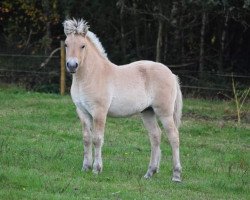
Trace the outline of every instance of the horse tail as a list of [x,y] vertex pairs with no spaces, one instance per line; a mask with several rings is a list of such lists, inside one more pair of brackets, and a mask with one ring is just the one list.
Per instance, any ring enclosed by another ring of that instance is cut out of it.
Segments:
[[182,110],[183,104],[182,99],[182,95],[180,87],[179,79],[177,75],[176,78],[176,85],[177,93],[175,101],[174,110],[174,116],[173,114],[175,124],[178,129],[181,123]]

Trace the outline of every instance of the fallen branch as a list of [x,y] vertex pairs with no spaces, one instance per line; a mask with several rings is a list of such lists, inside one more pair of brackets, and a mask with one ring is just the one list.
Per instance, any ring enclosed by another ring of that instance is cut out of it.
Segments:
[[197,64],[193,62],[191,63],[186,63],[175,65],[166,65],[170,68],[179,68],[195,65],[193,64]]
[[60,50],[60,48],[56,48],[56,49],[52,51],[48,58],[42,63],[41,63],[40,67],[45,67],[48,63],[52,57],[56,52]]

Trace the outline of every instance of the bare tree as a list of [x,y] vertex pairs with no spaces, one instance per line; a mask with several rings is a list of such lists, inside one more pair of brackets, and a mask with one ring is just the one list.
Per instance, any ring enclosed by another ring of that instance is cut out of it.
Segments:
[[124,0],[119,0],[117,3],[117,5],[120,9],[120,28],[121,40],[121,44],[122,56],[125,57],[126,55],[126,48],[125,33],[125,27],[124,29],[125,22],[124,18],[125,12],[125,8],[124,10],[125,4]]
[[220,73],[222,73],[224,70],[224,61],[225,49],[226,39],[226,35],[228,27],[229,14],[229,10],[228,9],[224,9],[224,21],[221,37],[221,46],[219,58],[219,64],[218,68]]
[[207,14],[204,8],[202,10],[202,18],[200,34],[200,47],[199,64],[199,76],[202,80],[203,77],[205,61],[204,58],[205,39],[205,34],[207,19]]
[[[171,12],[171,23],[173,31],[173,54],[176,55],[180,54],[180,34],[179,23],[180,5],[180,0],[173,0],[173,2]],[[175,62],[177,62],[177,64],[180,60],[180,58],[178,57],[176,57]]]
[[43,38],[43,45],[45,50],[45,54],[47,54],[50,50],[51,46],[50,46],[52,41],[51,36],[51,31],[50,16],[51,12],[50,14],[51,7],[50,9],[50,2],[47,0],[43,0],[42,2],[44,13],[44,14],[46,17],[46,33],[44,37]]
[[159,15],[158,18],[158,32],[157,37],[156,52],[156,60],[157,62],[161,62],[161,52],[163,32],[163,20],[161,16],[162,14],[162,6],[163,6],[161,1],[159,1],[158,8],[160,17]]
[[136,49],[137,57],[140,58],[141,58],[140,45],[139,24],[138,18],[139,19],[136,9],[137,11],[137,4],[136,0],[133,0],[133,9],[134,21],[134,25],[135,37]]

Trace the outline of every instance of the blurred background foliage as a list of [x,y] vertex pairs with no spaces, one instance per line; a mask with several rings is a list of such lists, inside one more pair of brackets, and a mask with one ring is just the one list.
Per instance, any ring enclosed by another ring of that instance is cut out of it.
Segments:
[[[147,0],[44,0],[2,0],[0,6],[0,54],[41,55],[47,56],[60,45],[60,40],[66,39],[63,33],[62,22],[67,18],[83,18],[89,22],[90,30],[97,34],[108,54],[109,59],[113,62],[120,65],[141,59],[153,60],[161,62],[167,65],[182,76],[182,83],[193,83],[200,86],[208,85],[214,87],[221,85],[228,85],[228,79],[221,75],[234,73],[242,75],[248,75],[250,71],[250,0],[159,0],[153,1]],[[0,62],[2,68],[6,68],[5,62],[9,62],[7,57],[0,56]],[[15,68],[24,69],[28,61],[23,65],[21,59],[18,66],[15,61]],[[34,67],[38,67],[44,58],[41,58]],[[211,74],[220,74],[220,76],[212,76]],[[54,70],[52,65],[52,69],[48,68],[45,70]],[[241,83],[246,82],[245,78]],[[58,68],[58,65],[53,67]]]

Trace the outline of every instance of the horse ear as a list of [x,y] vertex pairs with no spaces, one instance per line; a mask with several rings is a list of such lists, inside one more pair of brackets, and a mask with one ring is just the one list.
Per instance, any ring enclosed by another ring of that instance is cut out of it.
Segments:
[[61,24],[63,24],[64,32],[67,37],[69,31],[68,26],[68,21],[66,20]]
[[90,27],[84,27],[84,30],[81,32],[84,34],[81,34],[85,37],[88,31],[88,28]]
[[83,20],[82,23],[83,23],[82,30],[79,32],[82,33],[83,36],[85,37],[88,31],[89,27],[89,26],[86,21]]

